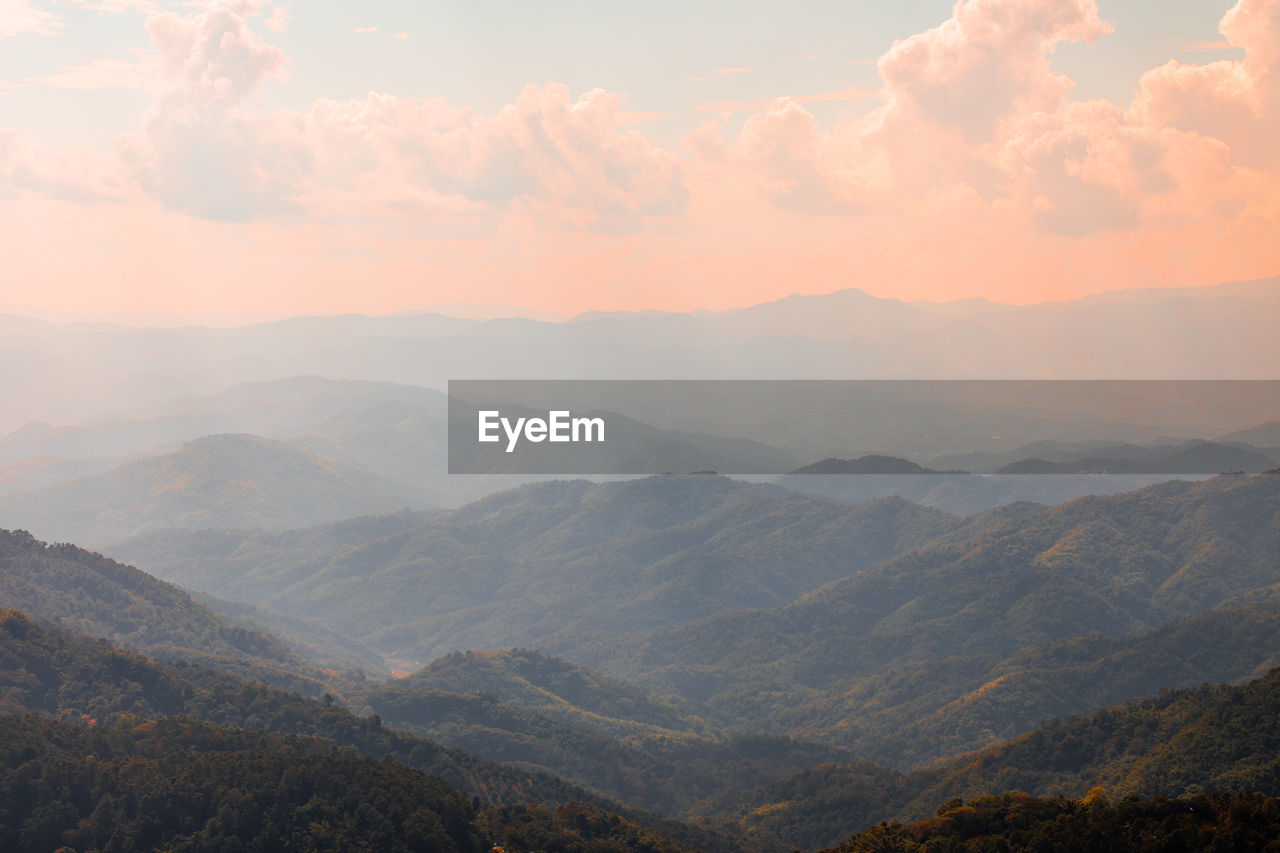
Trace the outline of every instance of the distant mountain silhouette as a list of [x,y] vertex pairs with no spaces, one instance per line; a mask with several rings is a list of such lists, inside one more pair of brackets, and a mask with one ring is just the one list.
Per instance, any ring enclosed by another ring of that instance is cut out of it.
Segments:
[[1179,474],[1210,475],[1233,471],[1256,474],[1274,467],[1277,461],[1268,454],[1240,443],[1226,444],[1200,440],[1195,440],[1176,445],[1150,448],[1133,446],[1107,448],[1107,455],[1091,455],[1052,461],[1037,457],[1026,458],[1000,467],[997,474]]
[[945,472],[924,467],[905,459],[882,455],[867,455],[851,460],[831,457],[799,468],[789,473],[798,475],[815,474],[821,475],[860,474],[887,475],[908,474],[964,474],[968,472],[954,470]]
[[[901,302],[850,289],[822,295],[796,295],[765,304],[724,311],[679,313],[641,312],[583,316],[567,323],[505,318],[481,322],[435,315],[302,317],[235,328],[136,329],[106,324],[59,325],[8,320],[0,325],[0,345],[15,355],[0,366],[0,433],[30,422],[82,424],[172,410],[183,400],[263,378],[263,364],[276,376],[320,375],[444,388],[449,378],[914,378],[1273,378],[1280,351],[1271,323],[1280,308],[1280,291],[1276,278],[1217,287],[1123,291],[1064,302],[1012,307],[974,300],[945,303]],[[1277,417],[1276,413],[1254,413],[1242,420],[1182,434],[1216,435]],[[225,426],[180,436],[251,429],[244,426]],[[1088,346],[1080,346],[1080,329],[1089,329]]]
[[214,435],[192,441],[173,453],[129,463],[114,469],[35,490],[0,496],[0,517],[11,526],[26,528],[45,539],[70,540],[92,545],[126,538],[142,531],[167,528],[244,527],[286,528],[370,513],[385,513],[407,506],[411,501],[395,493],[395,488],[366,470],[280,442],[247,435]]

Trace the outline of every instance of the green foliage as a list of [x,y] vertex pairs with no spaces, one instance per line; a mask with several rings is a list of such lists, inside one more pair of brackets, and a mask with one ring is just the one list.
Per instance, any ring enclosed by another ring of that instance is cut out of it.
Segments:
[[362,850],[395,853],[486,851],[498,844],[511,851],[566,851],[604,853],[627,850],[673,853],[685,848],[658,833],[587,804],[566,804],[554,812],[538,806],[482,808],[438,779],[392,761],[358,757],[349,750],[315,738],[275,736],[220,727],[188,719],[174,718],[115,728],[76,725],[26,717],[4,717],[0,725],[0,850],[44,852],[55,849],[191,851]]
[[15,610],[0,610],[0,712],[15,714],[32,713],[73,721],[102,730],[122,725],[130,728],[142,720],[178,715],[215,724],[288,737],[319,738],[360,755],[390,759],[435,776],[477,798],[482,805],[497,807],[533,802],[549,804],[590,803],[670,837],[686,840],[708,850],[723,849],[726,842],[711,833],[615,804],[584,789],[547,774],[498,763],[388,727],[376,713],[362,718],[332,702],[312,699],[182,661],[165,665],[112,647],[104,641],[79,638],[39,625]]
[[369,519],[369,533],[346,527],[347,538],[337,542],[322,529],[284,533],[158,534],[113,547],[112,553],[172,582],[195,586],[221,598],[261,603],[283,612],[321,618],[340,631],[397,657],[427,660],[464,648],[538,647],[565,658],[605,637],[673,625],[730,609],[780,606],[827,582],[847,576],[966,523],[950,515],[893,499],[853,507],[803,496],[775,487],[745,484],[718,477],[655,477],[622,483],[550,482],[508,491],[426,519],[416,528],[385,533],[381,522]]
[[405,688],[426,688],[471,694],[488,694],[550,716],[616,736],[703,734],[708,732],[707,724],[688,715],[688,707],[665,697],[659,697],[635,685],[532,650],[516,648],[508,652],[458,652],[436,660],[399,683]]
[[824,746],[781,737],[741,737],[724,740],[686,736],[649,735],[619,740],[592,729],[547,717],[519,703],[500,702],[492,695],[468,696],[394,683],[365,690],[356,697],[390,725],[494,760],[548,772],[584,786],[607,797],[666,814],[706,816],[700,804],[713,797],[722,798],[788,776],[813,764],[848,755]]
[[24,531],[0,531],[0,606],[19,609],[35,618],[83,634],[104,638],[164,660],[186,659],[317,696],[333,685],[360,681],[356,674],[324,671],[292,651],[270,635],[230,623],[180,589],[127,565],[69,544],[44,544]]
[[1280,668],[1243,687],[1220,685],[1181,691],[1162,691],[1159,696],[1052,723],[1011,741],[931,769],[908,774],[896,773],[869,764],[820,766],[764,788],[739,806],[740,822],[749,834],[800,846],[829,845],[852,830],[886,820],[924,817],[934,812],[937,803],[958,797],[977,797],[996,791],[1020,790],[1039,797],[1060,792],[1082,796],[1094,789],[1105,790],[1111,798],[1197,795],[1230,792],[1280,796]]
[[899,823],[881,823],[850,837],[829,853],[967,853],[971,851],[1095,851],[1099,853],[1139,851],[1224,850],[1257,852],[1280,850],[1280,800],[1253,794],[1148,799],[1126,798],[1112,806],[1104,795],[1077,800],[1064,798],[1038,799],[1012,792],[1000,796],[983,796],[967,804],[957,800],[935,816],[906,826]]

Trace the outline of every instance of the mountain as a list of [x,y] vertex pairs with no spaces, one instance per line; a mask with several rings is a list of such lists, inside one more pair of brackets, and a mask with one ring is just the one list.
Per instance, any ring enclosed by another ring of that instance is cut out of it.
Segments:
[[66,480],[104,472],[116,467],[126,460],[117,457],[113,458],[90,457],[76,458],[41,456],[33,456],[18,462],[0,465],[0,494],[25,491],[52,485]]
[[316,617],[390,656],[421,661],[462,649],[536,647],[560,657],[597,639],[679,623],[730,609],[780,606],[820,586],[972,522],[897,500],[850,506],[803,496],[773,486],[748,484],[711,476],[670,476],[603,484],[563,481],[524,486],[430,518],[419,527],[376,538],[359,535],[352,544],[311,545],[312,534],[235,533],[217,537],[168,532],[112,546],[110,552],[157,575],[225,599],[251,601],[288,614]]
[[12,851],[43,851],[55,849],[158,849],[171,850],[260,849],[479,852],[499,848],[606,853],[622,849],[675,853],[692,847],[588,803],[568,803],[554,812],[544,806],[481,807],[437,778],[395,762],[355,756],[319,739],[291,738],[227,729],[191,720],[167,719],[111,730],[29,718],[0,719],[0,761],[36,776],[42,784],[5,786],[0,792],[0,844]]
[[[400,765],[342,754],[334,746],[224,729],[191,721],[150,722],[116,731],[12,716],[0,721],[0,762],[41,779],[41,786],[5,785],[0,796],[0,845],[11,851],[70,849],[244,849],[345,849],[479,851],[494,844],[477,825],[477,816],[469,800],[437,779]],[[377,821],[355,819],[355,815],[377,814]],[[166,802],[181,802],[182,808],[167,807]]]
[[[891,766],[913,767],[1024,732],[1039,721],[1173,686],[1251,678],[1280,655],[1280,624],[1274,615],[1280,476],[1258,475],[1161,484],[1140,491],[1050,508],[1020,504],[960,520],[894,499],[849,507],[720,478],[672,477],[600,485],[572,482],[528,486],[414,523],[412,518],[351,523],[341,538],[324,528],[281,534],[160,534],[122,545],[120,553],[168,577],[287,613],[308,614],[406,664],[458,649],[524,645],[677,697],[681,718],[696,717],[718,730],[796,737],[849,748]],[[594,679],[559,662],[472,655],[434,663],[415,683],[438,689],[486,691],[565,722],[615,734],[641,730],[597,706],[581,707],[556,691]],[[1209,611],[1249,601],[1258,608]]]
[[408,500],[395,494],[390,485],[362,469],[280,442],[247,435],[217,435],[194,440],[173,453],[129,463],[101,474],[90,475],[56,485],[0,497],[0,517],[11,526],[28,528],[43,538],[98,545],[160,528],[294,527],[358,515],[389,512],[407,506]]
[[[882,455],[866,455],[853,460],[847,459],[829,458],[799,468],[789,473],[797,475],[939,475],[945,472],[926,468],[908,460]],[[963,474],[968,472],[953,471],[946,474]]]
[[398,314],[417,313],[432,313],[462,319],[484,321],[496,319],[522,318],[547,322],[563,322],[568,318],[555,312],[537,310],[525,307],[500,303],[477,304],[465,302],[440,303],[423,308],[407,308],[399,310]]
[[[370,686],[353,697],[353,702],[397,730],[425,737],[472,754],[535,772],[549,773],[611,799],[677,818],[688,816],[706,817],[702,804],[712,798],[743,793],[823,763],[850,759],[853,754],[821,744],[784,737],[745,736],[741,737],[703,736],[633,725],[631,734],[610,736],[616,721],[594,719],[581,707],[545,714],[518,701],[501,701],[492,693],[469,695],[395,682]],[[577,722],[564,721],[576,715]]]
[[1200,440],[1173,445],[1164,445],[1148,448],[1128,446],[1096,448],[1088,455],[1061,454],[1059,460],[1051,461],[1037,457],[1024,458],[1000,467],[996,473],[1026,475],[1098,473],[1111,474],[1216,474],[1232,471],[1255,474],[1275,468],[1279,460],[1256,448],[1240,444],[1226,444]]
[[[1015,507],[962,522],[933,515],[927,533],[896,545],[909,552],[879,565],[849,566],[853,545],[890,537],[893,518],[911,506],[894,500],[850,509],[800,502],[770,489],[705,478],[664,478],[636,483],[531,486],[433,519],[430,533],[400,526],[391,535],[273,534],[201,542],[166,536],[133,543],[201,583],[245,584],[242,596],[266,602],[305,601],[317,584],[339,583],[347,565],[367,571],[373,555],[415,579],[397,596],[408,601],[416,585],[432,585],[420,554],[445,554],[467,572],[431,568],[455,595],[483,565],[476,549],[509,548],[524,555],[523,565],[498,564],[515,588],[539,590],[535,602],[503,597],[503,584],[476,578],[475,604],[459,612],[456,601],[447,602],[437,618],[478,647],[510,641],[522,612],[557,624],[549,642],[563,642],[580,609],[601,609],[594,574],[570,575],[584,548],[602,565],[628,563],[657,530],[633,541],[624,527],[659,509],[676,514],[676,500],[735,498],[731,509],[685,511],[691,521],[664,535],[686,536],[704,524],[715,547],[682,542],[679,582],[692,585],[721,552],[739,577],[749,577],[747,566],[783,566],[794,584],[807,561],[850,576],[778,609],[690,615],[654,632],[626,630],[615,610],[613,638],[600,631],[558,652],[683,696],[687,711],[714,724],[839,744],[893,766],[913,766],[1013,736],[1042,720],[1176,685],[1245,679],[1273,660],[1280,643],[1276,620],[1266,611],[1209,615],[1167,628],[1166,624],[1219,602],[1192,602],[1161,614],[1135,606],[1143,621],[1079,621],[1072,610],[1107,601],[1107,584],[1136,585],[1128,575],[1139,569],[1176,576],[1149,580],[1160,600],[1205,586],[1198,578],[1224,561],[1245,577],[1221,599],[1266,586],[1267,512],[1274,512],[1273,478],[1223,478],[1213,484],[1172,484],[1099,503],[1088,501],[1059,508]],[[557,679],[583,678],[566,670],[530,681],[508,655],[471,656],[438,661],[411,683],[467,693],[486,691],[559,719],[619,735],[629,730],[597,706],[584,710],[558,694]],[[326,596],[330,623],[352,630],[351,595]],[[647,578],[632,571],[622,576],[630,599],[647,594]],[[370,609],[369,619],[384,618],[398,606],[387,597]],[[1172,542],[1154,539],[1175,528],[1185,541],[1180,558]],[[1236,542],[1213,541],[1233,532],[1218,516],[1237,517]],[[377,628],[358,635],[376,647],[389,634]],[[879,611],[907,583],[908,602]],[[899,524],[931,519],[917,508],[900,517]],[[381,645],[389,656],[420,657],[399,646]],[[466,627],[489,608],[498,618]],[[419,600],[415,614],[430,613],[435,602]],[[1098,519],[1128,519],[1120,531]],[[431,630],[424,620],[400,637]],[[1038,552],[1055,555],[1052,565],[1041,566]],[[317,556],[317,545],[343,557]],[[939,608],[964,613],[960,623]],[[681,729],[653,716],[647,722]],[[534,555],[549,560],[540,572]],[[1026,597],[1007,599],[1009,587]]]
[[[1280,476],[1220,477],[1201,483],[1168,483],[1121,496],[1084,498],[1025,518],[994,518],[971,537],[920,547],[826,585],[781,608],[726,612],[640,634],[621,634],[575,651],[574,660],[698,702],[711,719],[767,720],[781,708],[795,709],[836,692],[847,692],[851,700],[842,710],[855,718],[898,694],[917,699],[922,668],[979,678],[991,664],[1022,649],[1093,635],[1120,637],[1139,634],[1280,583],[1273,555],[1280,546]],[[1242,675],[1261,662],[1256,651],[1237,663]],[[885,676],[879,692],[857,689],[875,675]],[[985,682],[976,680],[946,701],[958,700]],[[887,717],[891,726],[904,727],[912,717]],[[829,728],[837,743],[855,744]],[[900,753],[894,763],[913,760]]]
[[418,409],[443,411],[445,396],[436,390],[393,383],[327,379],[309,374],[283,379],[241,383],[213,394],[188,396],[159,415],[111,420],[80,426],[30,422],[0,439],[0,462],[11,463],[34,457],[113,457],[149,453],[207,435],[226,433],[250,433],[269,438],[284,439],[313,432],[330,420],[386,403],[398,403]]
[[1036,798],[1016,793],[982,796],[967,803],[959,797],[938,807],[936,816],[905,826],[897,822],[881,824],[853,835],[826,853],[860,853],[890,850],[927,850],[948,853],[972,850],[1034,850],[1051,849],[1123,852],[1138,849],[1185,850],[1265,850],[1280,831],[1280,799],[1248,794],[1122,800],[1114,804],[1100,788],[1080,799]]
[[[1045,720],[1083,713],[1169,688],[1249,680],[1280,664],[1280,610],[1270,604],[1217,609],[1129,637],[1084,636],[1021,649],[1010,655],[960,654],[893,666],[886,671],[842,680],[823,690],[797,685],[788,704],[781,703],[761,725],[772,731],[782,731],[824,743],[837,743],[860,756],[891,767],[919,767],[1028,732]],[[716,719],[729,710],[729,694],[702,712]]]
[[[193,755],[210,745],[259,742],[297,744],[321,753],[378,758],[383,763],[429,773],[470,794],[475,805],[496,808],[534,802],[555,806],[580,803],[636,823],[653,832],[673,835],[707,851],[730,849],[724,837],[618,804],[544,773],[532,773],[385,727],[378,716],[357,717],[326,696],[322,702],[183,661],[168,665],[115,649],[109,644],[40,625],[18,611],[0,609],[0,713],[34,714],[78,723],[77,731],[156,730]],[[194,748],[177,733],[197,720],[195,727],[208,731]],[[88,749],[72,750],[70,757],[81,760],[95,751],[91,741]],[[335,784],[334,794],[357,792],[359,785]],[[305,763],[285,762],[300,767],[291,775],[306,774]],[[13,727],[0,715],[0,731]],[[105,748],[96,755],[105,758],[111,753]]]
[[619,737],[638,735],[676,736],[708,733],[706,723],[691,717],[673,701],[653,695],[639,687],[571,663],[523,648],[509,651],[461,652],[442,657],[397,683],[398,688],[446,690],[466,694],[490,694],[504,702]]
[[357,678],[354,674],[324,669],[268,634],[228,621],[178,588],[128,566],[67,544],[47,545],[23,531],[0,531],[0,606],[19,609],[44,622],[110,641],[163,659],[195,661],[315,696]]
[[994,517],[968,540],[921,547],[825,585],[783,608],[748,613],[724,612],[687,625],[658,629],[642,642],[635,637],[603,642],[582,661],[632,673],[678,667],[691,674],[702,666],[730,672],[739,660],[803,675],[796,680],[820,683],[886,666],[891,661],[906,662],[959,653],[1009,653],[1021,647],[1097,632],[1107,635],[1133,634],[1213,607],[1234,597],[1279,582],[1272,555],[1280,545],[1280,475],[1224,476],[1200,483],[1169,482],[1124,495],[1083,498],[1030,518]]
[[[793,491],[848,503],[858,503],[889,497],[895,497],[958,515],[972,515],[999,507],[1006,507],[1022,503],[1058,505],[1090,495],[1110,495],[1133,491],[1173,479],[1175,475],[1062,474],[1009,476],[941,473],[885,474],[862,474],[857,476],[806,473],[777,477],[774,482]],[[1176,479],[1199,479],[1195,476],[1185,475]]]
[[[0,431],[30,423],[79,424],[162,415],[179,409],[195,395],[217,393],[237,384],[312,375],[443,388],[449,378],[862,378],[1138,378],[1214,379],[1271,378],[1280,354],[1270,329],[1280,310],[1280,289],[1275,278],[1220,287],[1120,292],[1066,302],[1011,307],[969,300],[952,303],[905,303],[852,291],[792,298],[731,311],[657,315],[640,313],[582,317],[570,323],[514,318],[477,321],[430,314],[306,317],[234,328],[137,329],[103,324],[59,325],[6,322],[0,329]],[[182,439],[215,432],[258,430],[238,425],[183,432]],[[1224,433],[1280,416],[1274,412],[1221,428]],[[811,459],[831,455],[825,446]]]
[[1215,792],[1259,792],[1271,798],[1280,794],[1280,676],[1280,669],[1244,686],[1215,685],[1180,691],[1163,691],[1155,697],[1055,721],[1018,738],[932,769],[900,775],[868,763],[818,767],[755,792],[737,805],[743,830],[772,841],[803,847],[831,845],[852,833],[888,819],[917,819],[955,806],[955,800],[1014,790],[1035,796],[1062,794],[1080,797],[1099,787],[1111,798],[1124,803],[1130,797],[1186,796]]
[[1280,448],[1280,421],[1271,421],[1222,436],[1221,441],[1226,442],[1240,442],[1260,447],[1274,448]]

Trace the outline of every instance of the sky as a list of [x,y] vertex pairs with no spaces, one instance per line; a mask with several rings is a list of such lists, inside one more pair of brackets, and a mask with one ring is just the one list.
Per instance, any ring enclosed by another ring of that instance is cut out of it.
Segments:
[[570,315],[589,310],[726,308],[847,287],[905,300],[980,297],[1023,305],[1121,288],[1208,285],[1280,273],[1280,0],[964,0],[960,2],[494,2],[209,0],[0,0],[0,312],[57,319],[228,322],[301,314],[382,313],[449,302],[504,303]]

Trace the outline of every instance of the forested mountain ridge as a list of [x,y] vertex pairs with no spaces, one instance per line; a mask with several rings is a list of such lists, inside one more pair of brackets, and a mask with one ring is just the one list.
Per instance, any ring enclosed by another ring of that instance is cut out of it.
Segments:
[[[905,775],[867,764],[823,765],[751,792],[735,791],[701,805],[703,819],[725,822],[740,848],[820,847],[879,821],[930,814],[938,805],[1012,789],[1039,795],[1061,791],[1079,796],[1100,785],[1112,798],[1255,790],[1275,795],[1280,778],[1280,672],[1243,687],[1214,686],[1175,692],[1051,724],[1017,739],[931,770]],[[152,744],[150,731],[194,757],[211,748],[220,751],[279,747],[281,741],[180,720],[138,726],[140,719],[169,713],[196,714],[216,724],[247,726],[281,734],[328,738],[371,756],[390,755],[399,761],[438,774],[480,797],[481,805],[519,802],[531,797],[547,804],[597,798],[545,776],[530,776],[387,729],[378,717],[359,719],[344,710],[189,665],[165,666],[36,624],[11,610],[0,615],[4,710],[59,716],[80,724],[42,731],[37,737],[54,746],[72,743],[77,731],[111,730],[113,721],[123,722],[125,743],[109,749],[97,740],[92,749],[102,762],[128,753],[132,737]],[[727,849],[723,840],[677,824],[634,814],[636,831],[659,832],[700,846]],[[268,780],[300,771],[324,776],[324,764],[291,752],[271,759]],[[96,801],[102,818],[79,827],[138,829],[115,801]],[[70,785],[83,784],[82,759],[73,746],[57,760]],[[324,742],[284,741],[307,754],[334,754]],[[192,757],[200,772],[222,779],[219,762]],[[0,732],[32,732],[32,723],[0,721]],[[339,799],[358,796],[349,782],[326,788]],[[40,809],[34,826],[50,827],[50,809]],[[350,778],[371,779],[357,764],[344,771]],[[169,762],[167,772],[186,774],[180,762]]]
[[207,536],[157,535],[113,546],[109,551],[161,577],[229,599],[255,601],[283,611],[324,617],[340,630],[398,657],[424,661],[459,649],[537,647],[562,657],[591,638],[680,622],[733,607],[779,606],[823,584],[974,522],[894,499],[853,506],[799,495],[779,487],[747,484],[711,476],[669,476],[607,484],[561,481],[524,486],[427,519],[421,526],[347,547],[278,549],[271,534],[233,533],[215,543]]
[[823,763],[850,760],[853,754],[821,744],[782,737],[717,738],[704,736],[647,734],[621,737],[602,734],[599,728],[547,716],[518,703],[501,702],[491,694],[467,695],[427,688],[410,688],[396,682],[371,686],[355,696],[353,700],[396,729],[435,740],[486,758],[557,776],[614,800],[677,818],[706,820],[713,816],[704,805],[713,799],[745,791]]
[[[616,803],[553,776],[505,765],[385,726],[376,714],[360,718],[328,698],[315,700],[184,662],[164,664],[114,648],[104,641],[80,637],[40,625],[16,610],[0,610],[0,714],[39,714],[103,728],[181,715],[236,729],[248,729],[280,735],[320,738],[370,757],[385,757],[431,774],[495,807],[532,802],[547,804],[588,803],[709,850],[729,848],[723,837]],[[454,695],[455,704],[469,700]]]
[[[848,507],[712,477],[669,477],[603,485],[569,481],[522,487],[447,513],[350,522],[348,549],[330,527],[280,534],[204,533],[190,539],[163,535],[136,542],[138,555],[203,582],[276,606],[304,609],[319,600],[337,627],[370,631],[362,640],[411,658],[414,640],[429,631],[460,646],[503,646],[513,636],[544,635],[543,650],[683,700],[686,710],[717,730],[790,735],[851,748],[892,766],[913,767],[1025,732],[1042,719],[1086,711],[1161,688],[1251,678],[1276,661],[1280,624],[1269,607],[1216,616],[1201,611],[1239,601],[1271,602],[1280,527],[1280,476],[1257,475],[1168,483],[1108,498],[1088,498],[1055,508],[1019,504],[960,519],[893,499]],[[768,583],[791,591],[822,572],[846,575],[778,608],[728,610],[685,620],[700,600],[723,609],[735,601],[717,596],[724,583],[739,581],[738,601]],[[472,666],[451,672],[471,693],[490,689],[513,701],[531,701],[530,689]],[[626,728],[566,706],[564,721],[616,735]],[[627,630],[637,609],[674,624],[641,632]],[[558,702],[543,694],[535,708],[554,717]],[[680,597],[678,609],[665,607],[663,596]]]
[[376,850],[384,853],[479,853],[489,850],[607,853],[623,850],[671,853],[693,848],[588,803],[570,803],[553,810],[539,804],[488,808],[448,787],[442,780],[396,762],[357,756],[326,741],[228,729],[189,719],[166,719],[113,729],[83,726],[25,717],[0,717],[0,764],[13,770],[0,789],[0,844],[6,850],[36,853],[57,849],[197,851],[215,849],[284,850]]
[[400,689],[433,689],[468,694],[486,694],[555,718],[582,725],[619,737],[702,735],[710,733],[706,723],[691,715],[691,707],[645,691],[636,685],[527,649],[514,649],[508,652],[495,651],[455,653],[436,660],[396,683]]
[[1175,691],[1051,723],[1012,740],[928,770],[907,774],[892,773],[869,763],[818,767],[765,787],[740,801],[737,808],[743,828],[776,842],[811,847],[834,844],[849,833],[887,819],[920,819],[954,798],[972,798],[1011,790],[1042,797],[1062,793],[1080,798],[1099,786],[1115,801],[1125,797],[1183,796],[1219,792],[1256,792],[1280,797],[1280,668],[1244,686],[1215,685]]
[[123,646],[160,658],[193,660],[316,696],[345,682],[362,680],[357,674],[324,669],[268,634],[230,623],[179,588],[132,567],[69,544],[45,544],[24,531],[0,531],[0,606],[22,610],[37,619],[91,636],[106,638]]
[[938,807],[937,816],[906,825],[885,822],[849,837],[827,853],[954,853],[976,850],[1020,851],[1063,850],[1086,850],[1098,853],[1127,853],[1134,850],[1203,850],[1274,851],[1280,830],[1280,800],[1256,794],[1138,798],[1125,798],[1115,803],[1098,789],[1080,799],[1032,797],[1016,793],[982,796],[967,803],[958,797]]
[[[1010,655],[958,655],[896,666],[888,671],[841,682],[829,689],[806,691],[798,686],[791,692],[792,702],[777,709],[767,721],[767,728],[837,745],[888,766],[909,768],[931,763],[1027,732],[1042,722],[1153,694],[1163,688],[1249,680],[1280,664],[1280,610],[1271,604],[1218,609],[1128,637],[1085,636],[1022,649]],[[735,694],[728,693],[703,711],[716,711]]]
[[1170,482],[1123,495],[1084,498],[1018,519],[998,518],[966,538],[920,547],[812,591],[790,605],[778,609],[723,613],[639,636],[615,637],[577,655],[584,662],[613,672],[678,687],[675,679],[714,667],[717,680],[731,681],[733,672],[750,670],[757,686],[775,672],[775,683],[817,687],[911,663],[964,655],[1011,654],[1022,648],[1094,633],[1123,636],[1148,630],[1280,583],[1274,554],[1280,551],[1280,475],[1222,476],[1201,483]]

